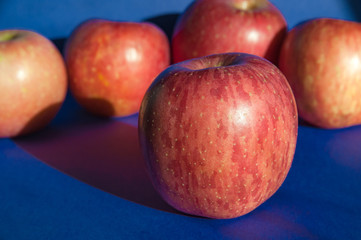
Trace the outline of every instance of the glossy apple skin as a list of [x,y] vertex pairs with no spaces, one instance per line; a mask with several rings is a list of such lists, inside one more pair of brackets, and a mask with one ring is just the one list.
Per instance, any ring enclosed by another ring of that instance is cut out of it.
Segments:
[[14,137],[30,133],[45,127],[55,116],[60,108],[65,98],[67,87],[67,77],[65,65],[62,56],[58,50],[49,39],[35,32],[24,30],[15,30],[13,29],[0,31],[0,131],[0,138],[10,137]]
[[169,65],[170,59],[170,49],[168,40],[165,34],[161,29],[150,23],[119,22],[100,19],[92,19],[84,22],[74,30],[67,42],[64,52],[70,80],[70,89],[76,100],[86,109],[91,113],[108,117],[119,117],[129,115],[138,112],[143,97],[147,89],[156,76]]
[[280,57],[280,68],[287,78],[294,92],[299,112],[300,117],[312,124],[324,128],[341,128],[361,124],[361,24],[353,22],[335,19],[320,18],[305,22],[297,26],[290,31],[284,43]]
[[297,109],[291,89],[282,73],[271,63],[257,56],[235,53],[229,53],[193,59],[171,66],[158,76],[144,97],[139,114],[139,139],[149,174],[154,186],[166,202],[178,210],[189,214],[219,219],[234,218],[250,212],[273,195],[283,182],[291,166],[295,150],[298,126]]
[[[257,55],[265,58],[276,64],[278,59],[280,47],[287,32],[287,23],[280,11],[268,1],[262,0],[198,0],[188,7],[178,20],[172,38],[172,47],[173,61],[178,62],[193,58],[214,54],[229,52],[242,52]],[[241,8],[243,3],[243,7],[248,4],[248,10]],[[258,4],[258,7],[251,5]]]

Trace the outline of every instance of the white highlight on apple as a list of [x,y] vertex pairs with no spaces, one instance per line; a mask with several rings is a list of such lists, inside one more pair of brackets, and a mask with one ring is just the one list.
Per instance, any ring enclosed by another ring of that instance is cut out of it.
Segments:
[[256,31],[253,31],[249,32],[249,33],[247,37],[249,41],[253,41],[254,42],[258,41],[259,37],[259,33]]
[[26,75],[23,69],[19,69],[16,74],[17,79],[19,79],[19,81],[24,81]]
[[133,47],[134,48],[128,48],[125,52],[125,54],[127,61],[131,62],[135,62],[140,60],[141,58],[141,57],[137,50]]
[[248,121],[249,109],[249,107],[247,106],[242,106],[242,107],[235,109],[234,118],[234,120],[237,125],[246,125]]
[[358,55],[353,56],[350,60],[350,65],[352,69],[352,70],[356,71],[357,70],[361,67],[360,65],[361,63],[360,59]]
[[248,9],[250,5],[248,1],[243,1],[239,6],[239,8],[243,10],[247,10]]

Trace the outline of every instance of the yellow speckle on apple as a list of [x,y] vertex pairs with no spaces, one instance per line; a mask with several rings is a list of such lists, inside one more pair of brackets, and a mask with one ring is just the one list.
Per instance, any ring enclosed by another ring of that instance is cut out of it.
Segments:
[[105,77],[100,73],[98,73],[98,78],[105,86],[109,86],[109,83]]

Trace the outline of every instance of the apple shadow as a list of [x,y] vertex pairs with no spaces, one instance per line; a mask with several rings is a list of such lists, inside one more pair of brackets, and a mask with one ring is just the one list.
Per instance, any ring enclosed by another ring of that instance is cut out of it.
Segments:
[[178,13],[168,13],[170,14],[166,14],[144,19],[144,21],[153,23],[154,24],[161,28],[165,33],[167,36],[169,41],[171,41],[172,36],[174,29],[176,23],[178,18],[181,15]]
[[63,51],[67,38],[58,38],[54,39],[51,39],[51,40],[53,43],[62,54],[63,52]]
[[360,22],[361,20],[361,2],[358,0],[347,0],[350,11],[351,12],[352,12],[355,19],[355,20]]
[[266,52],[265,57],[267,59],[271,61],[274,65],[278,66],[278,63],[280,51],[284,40],[287,34],[287,27],[285,27],[278,31],[272,40]]
[[298,119],[298,125],[301,126],[305,127],[314,128],[321,129],[321,128],[317,126],[312,124],[300,117]]
[[137,127],[115,120],[103,120],[99,119],[85,123],[74,124],[70,126],[56,127],[50,127],[35,134],[14,139],[16,144],[46,164],[68,175],[85,183],[130,201],[159,210],[176,213],[177,211],[164,202],[153,187],[147,174],[138,141]]
[[45,108],[38,113],[31,119],[26,124],[21,130],[18,134],[18,136],[20,136],[27,135],[40,130],[48,125],[55,117],[61,108],[62,103],[54,103]]
[[77,103],[84,107],[86,109],[92,110],[94,112],[91,114],[95,114],[101,116],[112,116],[116,113],[115,112],[113,105],[107,100],[102,98],[86,98],[82,97],[77,99]]

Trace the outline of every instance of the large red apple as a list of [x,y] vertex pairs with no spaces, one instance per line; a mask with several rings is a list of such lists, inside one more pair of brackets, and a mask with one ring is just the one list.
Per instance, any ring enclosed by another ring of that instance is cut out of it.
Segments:
[[94,19],[86,21],[76,28],[68,39],[65,49],[65,58],[68,69],[70,81],[70,89],[76,100],[89,111],[95,114],[111,117],[129,115],[138,112],[141,102],[146,90],[157,75],[169,65],[170,59],[170,52],[168,39],[165,34],[161,29],[150,23],[121,22],[98,19]]
[[229,52],[241,52],[253,54],[263,57],[275,63],[277,62],[281,45],[284,38],[287,32],[287,25],[283,16],[279,10],[267,0],[197,0],[187,8],[176,24],[172,40],[172,44],[173,62],[179,62],[188,59],[213,54]]
[[280,68],[287,78],[294,92],[300,116],[310,123],[323,128],[338,128],[361,124],[361,24],[353,22],[336,19],[327,19],[322,18],[310,20],[297,26],[290,31],[284,43],[280,56]]
[[13,137],[29,133],[37,130],[45,126],[54,118],[61,106],[65,98],[67,87],[67,76],[64,62],[60,53],[50,40],[39,34],[31,31],[23,30],[4,30],[0,32],[0,137]]
[[292,162],[296,143],[298,124],[296,104],[291,90],[284,76],[273,64],[262,58],[248,54],[228,53],[193,59],[171,66],[156,78],[144,97],[139,115],[139,134],[141,146],[153,184],[164,199],[173,207],[186,213],[213,218],[234,218],[250,212],[274,194],[284,181]]

